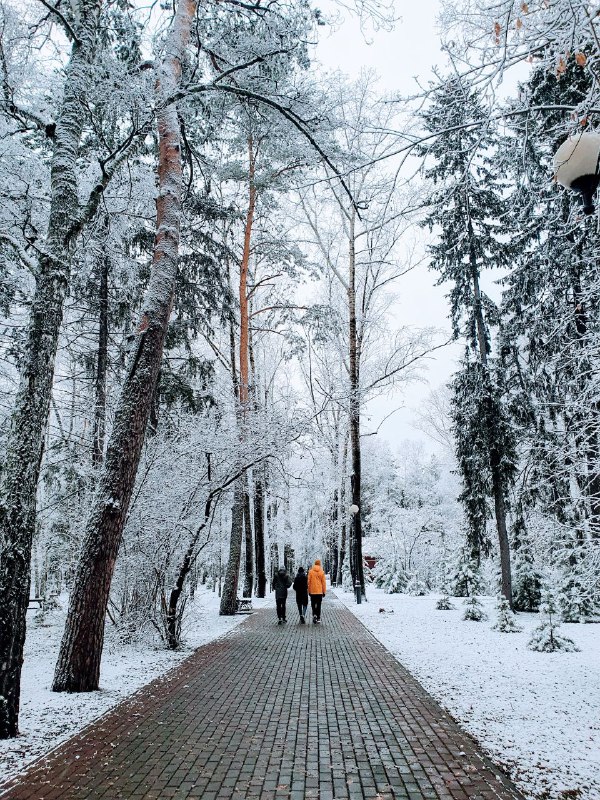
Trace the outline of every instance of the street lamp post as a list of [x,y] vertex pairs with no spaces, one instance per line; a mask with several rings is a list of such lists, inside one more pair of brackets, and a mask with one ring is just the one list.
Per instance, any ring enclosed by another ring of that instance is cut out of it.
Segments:
[[576,135],[570,137],[557,149],[553,160],[555,180],[561,185],[582,195],[583,202],[583,210],[586,215],[594,214],[594,195],[600,182],[600,133],[593,131],[584,131]]
[[358,560],[359,556],[356,539],[355,528],[355,520],[356,516],[359,512],[359,506],[355,504],[351,504],[349,510],[351,517],[351,527],[352,535],[351,539],[352,545],[352,557],[354,568],[352,571],[354,576],[354,588],[356,596],[356,600],[357,604],[361,604],[362,599],[360,575],[358,568]]

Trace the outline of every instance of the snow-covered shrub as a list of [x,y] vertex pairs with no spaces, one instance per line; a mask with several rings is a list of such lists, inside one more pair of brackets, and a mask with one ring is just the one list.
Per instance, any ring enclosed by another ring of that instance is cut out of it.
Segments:
[[436,610],[452,610],[456,607],[451,603],[450,598],[448,594],[444,594],[441,598],[439,598],[436,604]]
[[531,650],[542,652],[553,652],[557,650],[570,651],[579,651],[577,647],[571,639],[562,635],[558,632],[560,627],[560,620],[558,607],[552,590],[546,590],[543,594],[540,612],[542,618],[540,623],[533,631],[528,646]]
[[478,622],[486,619],[486,615],[484,611],[482,603],[476,595],[472,595],[467,598],[464,604],[464,609],[463,619],[465,620]]
[[395,559],[380,559],[374,569],[373,573],[376,585],[386,593],[390,594],[403,592],[407,584],[407,577],[403,569]]
[[496,604],[496,612],[497,614],[496,621],[492,627],[492,629],[501,632],[519,632],[523,629],[517,624],[515,615],[511,609],[507,599],[503,596],[499,594]]
[[416,596],[424,596],[427,592],[427,588],[424,581],[416,571],[408,576],[406,584],[406,592],[411,595]]
[[599,603],[599,589],[600,579],[595,569],[587,549],[583,546],[566,550],[565,557],[564,576],[558,592],[558,604],[563,621],[568,622],[586,622],[598,616],[600,612]]
[[352,576],[350,571],[349,558],[345,558],[342,567],[342,589],[346,592],[353,592],[354,590]]

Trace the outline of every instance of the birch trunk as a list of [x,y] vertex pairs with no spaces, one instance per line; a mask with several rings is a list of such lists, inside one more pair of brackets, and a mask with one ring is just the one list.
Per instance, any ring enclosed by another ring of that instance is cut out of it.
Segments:
[[182,64],[196,9],[196,0],[180,0],[167,37],[164,56],[157,75],[156,95],[159,147],[157,217],[152,269],[141,320],[137,333],[137,343],[121,393],[96,497],[88,518],[54,679],[53,690],[77,692],[98,689],[106,610],[115,563],[129,506],[161,361],[164,341],[172,305],[177,267],[182,197],[182,170],[180,148],[180,129],[176,104],[164,102],[174,96],[180,85]]
[[18,391],[12,416],[0,489],[0,739],[16,736],[18,732],[20,682],[30,584],[31,551],[36,517],[36,495],[50,405],[56,353],[63,314],[64,301],[70,278],[69,257],[80,228],[80,210],[78,192],[78,157],[85,115],[84,108],[90,77],[90,67],[95,55],[101,0],[81,0],[77,34],[65,72],[63,100],[57,115],[50,175],[51,191],[48,229],[39,262]]

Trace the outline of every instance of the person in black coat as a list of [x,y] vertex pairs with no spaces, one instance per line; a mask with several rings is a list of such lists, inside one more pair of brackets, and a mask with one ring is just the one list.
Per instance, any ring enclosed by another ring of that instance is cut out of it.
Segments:
[[296,593],[296,601],[300,617],[300,623],[305,625],[305,617],[307,612],[308,600],[308,591],[307,576],[303,567],[299,567],[298,571],[293,583],[293,588]]
[[292,585],[292,581],[286,569],[282,566],[275,574],[272,585],[275,592],[278,620],[278,624],[286,623],[286,610],[287,590]]

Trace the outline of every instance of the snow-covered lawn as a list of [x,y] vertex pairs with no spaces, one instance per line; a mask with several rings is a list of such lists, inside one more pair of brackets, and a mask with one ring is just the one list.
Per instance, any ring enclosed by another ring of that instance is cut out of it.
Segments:
[[[15,739],[0,741],[0,783],[20,771],[30,762],[52,749],[123,699],[152,680],[168,671],[190,655],[194,649],[223,635],[246,618],[242,615],[231,617],[219,617],[219,599],[216,593],[199,588],[193,606],[188,609],[185,633],[185,648],[173,653],[150,645],[145,647],[119,644],[114,638],[111,624],[107,624],[107,637],[101,669],[101,687],[98,692],[79,694],[57,694],[49,691],[65,619],[65,609],[51,613],[42,626],[33,622],[34,612],[29,611],[25,658],[22,676],[22,688],[20,722],[21,735]],[[267,601],[254,600],[254,605],[258,606]],[[67,597],[61,599],[61,604],[66,606]]]
[[415,597],[404,595],[386,595],[380,590],[368,588],[368,603],[357,606],[352,594],[337,593],[346,605],[422,684],[483,747],[497,763],[503,764],[527,796],[545,799],[600,800],[600,624],[563,624],[561,631],[575,641],[581,652],[548,654],[529,651],[526,644],[538,620],[535,614],[518,614],[518,621],[524,630],[520,633],[499,633],[490,629],[495,617],[493,599],[483,599],[489,619],[481,623],[462,621],[462,599],[452,599],[456,611],[435,610],[436,597]]

